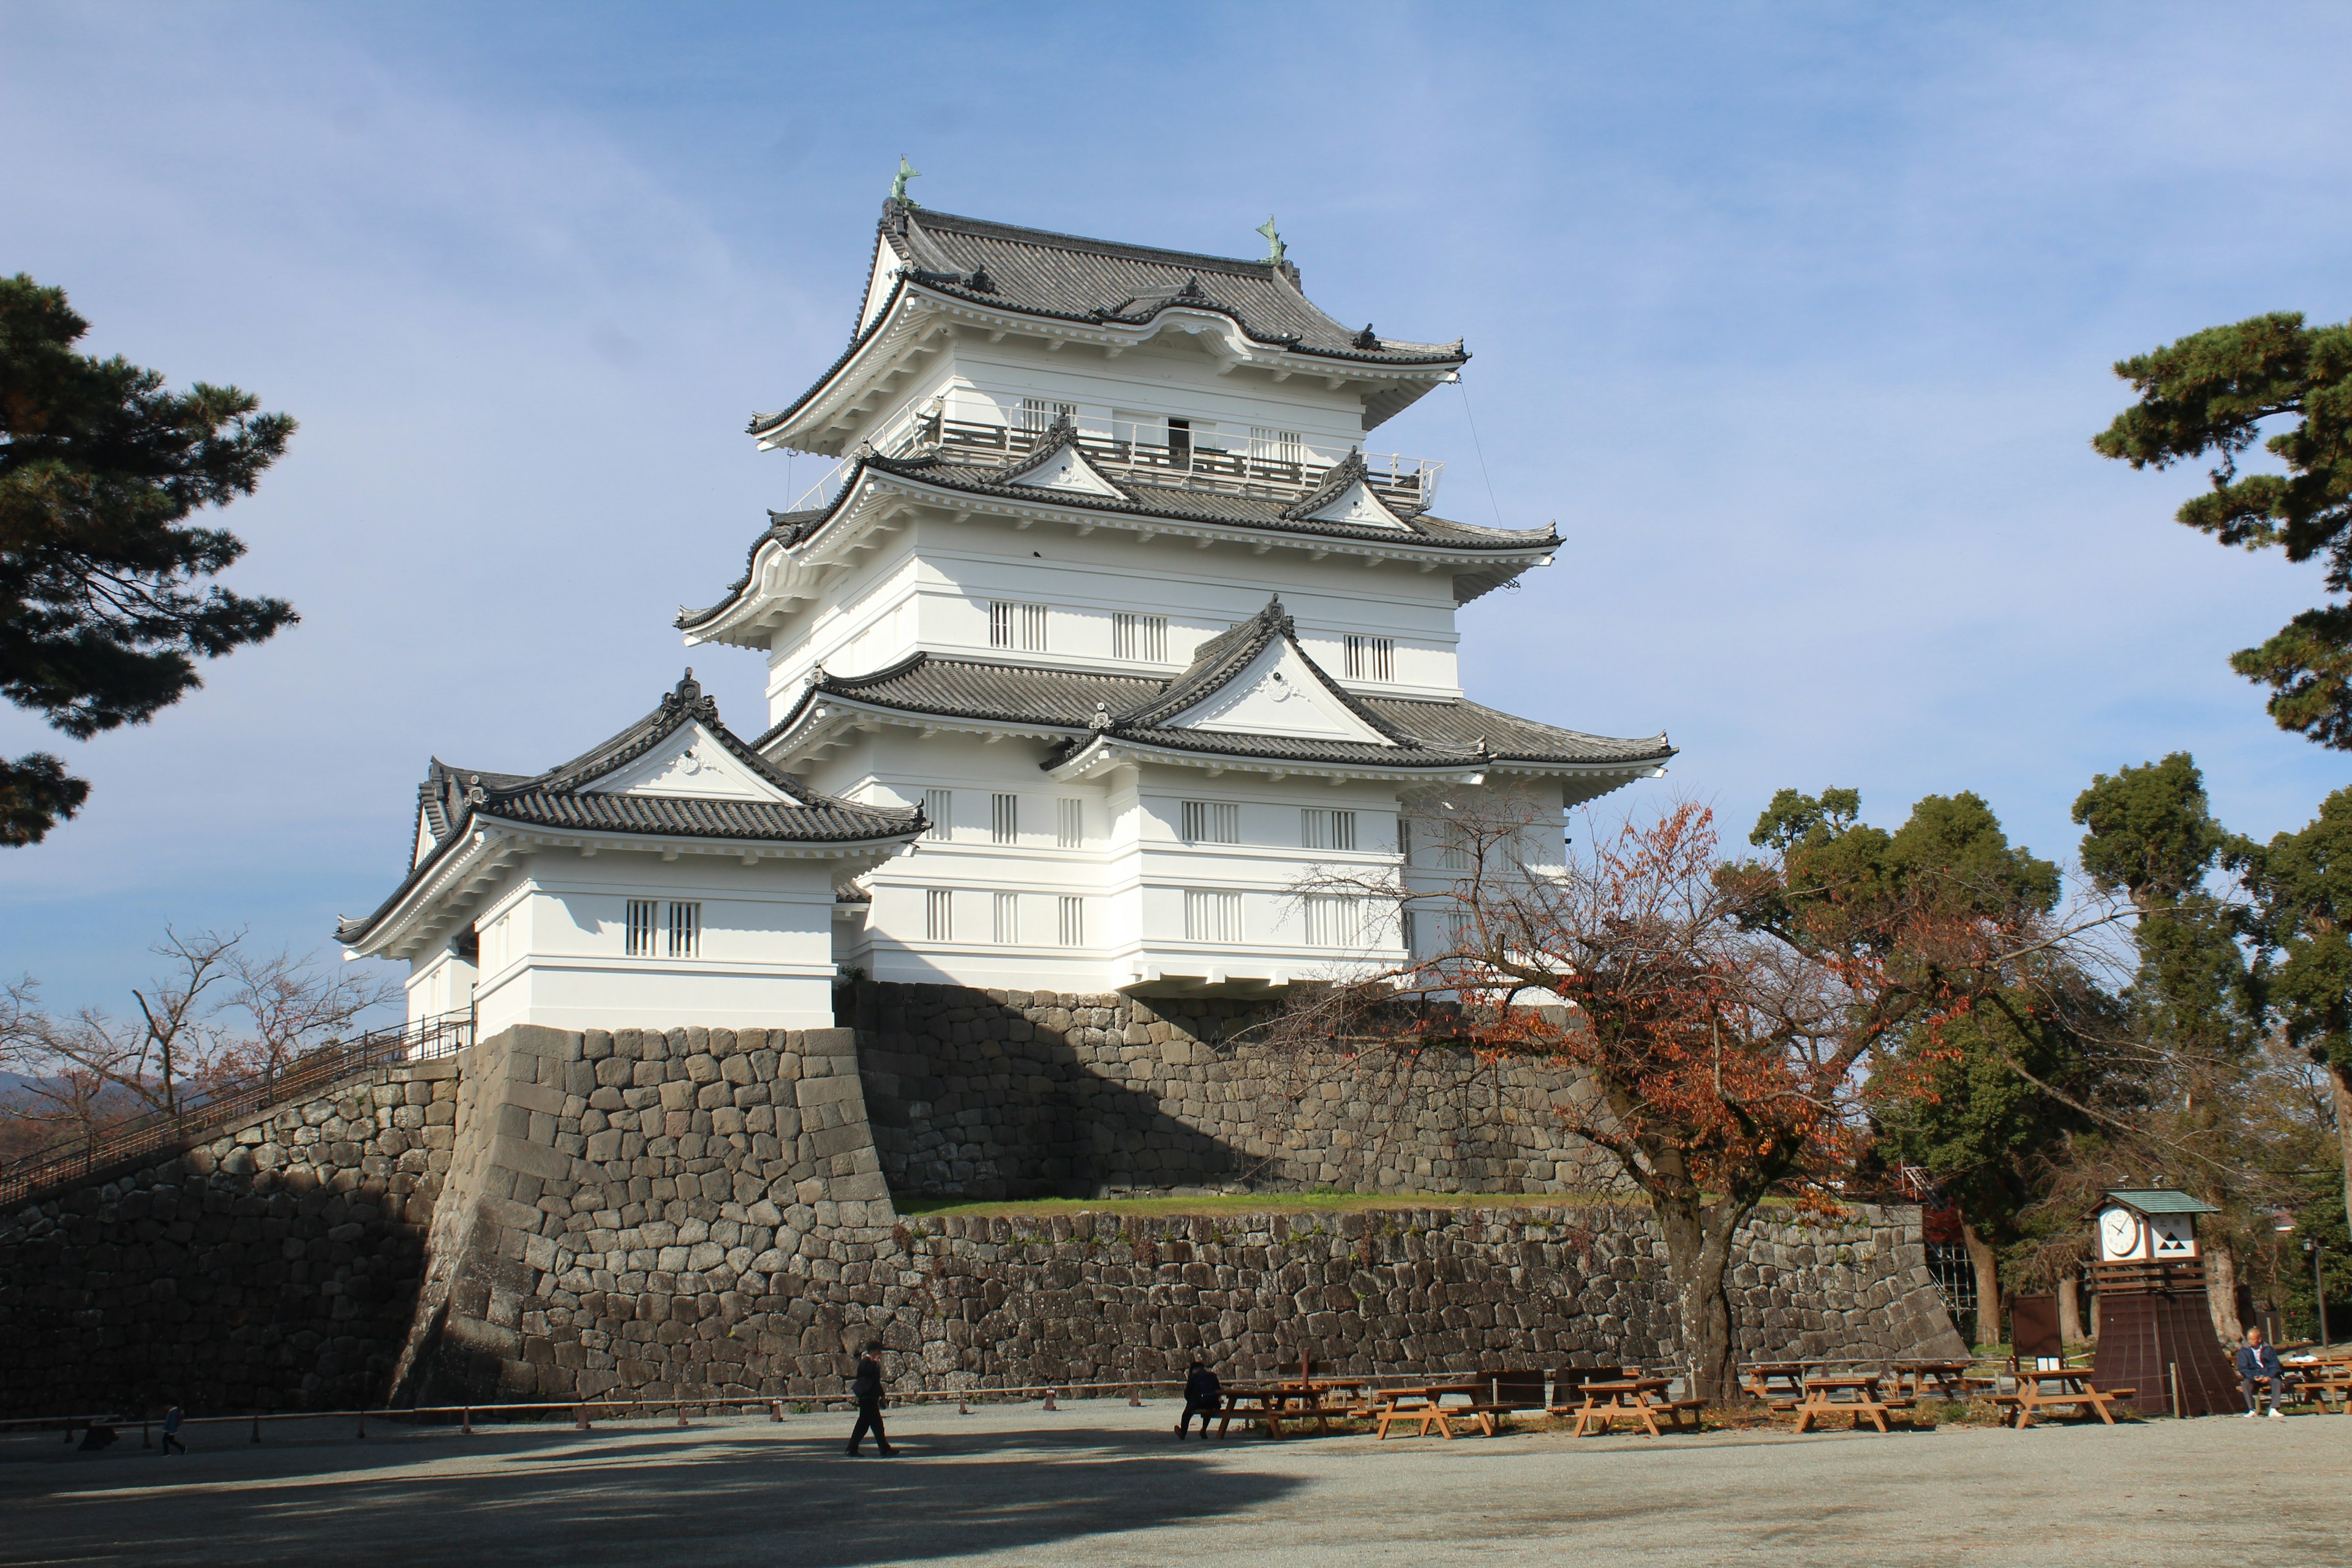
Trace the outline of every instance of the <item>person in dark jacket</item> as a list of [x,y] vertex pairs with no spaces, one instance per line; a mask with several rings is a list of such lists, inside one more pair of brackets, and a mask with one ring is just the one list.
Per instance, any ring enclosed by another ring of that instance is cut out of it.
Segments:
[[881,1412],[884,1386],[883,1370],[878,1356],[885,1347],[878,1342],[868,1342],[857,1363],[851,1388],[858,1407],[858,1415],[845,1450],[850,1456],[859,1456],[861,1441],[870,1430],[874,1437],[878,1456],[893,1457],[896,1451],[887,1440]]
[[163,1453],[168,1454],[175,1450],[184,1454],[187,1449],[177,1435],[183,1422],[183,1410],[175,1402],[167,1410],[162,1422]]
[[2269,1415],[2273,1418],[2284,1418],[2277,1405],[2284,1391],[2285,1371],[2274,1349],[2267,1343],[2260,1327],[2249,1330],[2246,1342],[2236,1352],[2236,1364],[2242,1379],[2242,1393],[2247,1404],[2246,1417],[2252,1418],[2263,1414],[2257,1385],[2267,1384],[2269,1394]]
[[1194,1361],[1190,1365],[1184,1385],[1184,1409],[1174,1432],[1181,1441],[1187,1436],[1190,1423],[1197,1414],[1202,1419],[1202,1437],[1209,1436],[1208,1424],[1221,1407],[1222,1393],[1220,1381],[1215,1373],[1200,1362]]

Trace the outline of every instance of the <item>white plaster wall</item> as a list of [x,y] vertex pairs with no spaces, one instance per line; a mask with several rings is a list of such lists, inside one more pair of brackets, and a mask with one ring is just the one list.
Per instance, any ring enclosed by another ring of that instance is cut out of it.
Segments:
[[[1458,699],[1457,636],[1451,575],[1391,562],[1369,570],[1357,556],[1314,561],[1307,552],[1221,544],[1200,550],[1192,541],[1162,537],[1139,544],[1133,533],[1043,524],[1022,530],[1009,521],[924,511],[906,521],[853,570],[780,627],[772,644],[769,693],[772,723],[788,711],[817,662],[839,675],[869,672],[917,650],[1079,668],[1125,668],[1161,678],[1181,671],[1202,642],[1255,614],[1278,592],[1310,656],[1344,686],[1369,693]],[[989,643],[988,605],[992,599],[1048,605],[1048,647],[1043,651],[993,649]],[[1167,616],[1168,660],[1151,664],[1114,658],[1113,616],[1123,611]],[[1345,638],[1349,634],[1389,637],[1394,642],[1394,679],[1384,682],[1345,679]]]
[[[748,867],[735,857],[686,854],[670,862],[655,853],[605,851],[589,858],[571,849],[549,849],[522,859],[481,907],[475,922],[481,944],[481,973],[475,997],[479,1026],[487,1034],[518,1022],[572,1028],[689,1023],[709,1026],[828,1026],[831,1021],[833,861],[769,858]],[[661,902],[656,955],[634,958],[625,952],[626,902],[635,897]],[[675,900],[701,904],[700,943],[696,957],[667,956],[667,904]]]
[[[814,785],[877,804],[920,804],[928,788],[954,792],[945,838],[928,839],[865,879],[874,896],[870,915],[841,931],[837,960],[877,978],[1037,989],[1097,990],[1160,980],[1269,984],[1327,974],[1354,963],[1390,963],[1402,954],[1392,920],[1367,902],[1367,942],[1348,952],[1307,945],[1300,895],[1308,882],[1330,876],[1384,881],[1395,873],[1396,788],[1387,784],[1295,779],[1178,767],[1125,768],[1071,784],[1054,782],[1038,766],[1049,749],[1040,742],[939,732],[925,741],[913,730],[893,725],[863,735],[807,769]],[[1231,943],[1195,942],[1185,937],[1185,889],[1237,890],[1244,901],[1242,938]],[[1239,810],[1238,844],[1190,846],[1181,840],[1185,800],[1234,804]],[[1302,808],[1355,810],[1359,846],[1353,853],[1306,847]],[[1055,846],[1055,799],[1081,800],[1086,840],[1076,850]],[[1010,847],[992,842],[992,795],[1009,792],[1019,799],[1019,838]],[[1057,899],[1084,899],[1086,942],[1075,951],[1059,943]],[[929,937],[926,895],[936,889],[951,897],[952,935],[944,941]],[[992,901],[1001,893],[1016,898],[1017,941],[996,942]]]

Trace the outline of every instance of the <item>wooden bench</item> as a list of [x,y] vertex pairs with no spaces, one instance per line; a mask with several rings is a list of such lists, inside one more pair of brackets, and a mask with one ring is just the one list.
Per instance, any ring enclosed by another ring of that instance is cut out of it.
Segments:
[[1791,1431],[1800,1435],[1831,1414],[1851,1414],[1855,1431],[1868,1419],[1882,1435],[1890,1431],[1885,1416],[1913,1409],[1916,1401],[1908,1395],[1883,1395],[1877,1391],[1881,1379],[1876,1375],[1858,1374],[1848,1376],[1814,1376],[1807,1378],[1804,1399],[1794,1407],[1797,1419]]

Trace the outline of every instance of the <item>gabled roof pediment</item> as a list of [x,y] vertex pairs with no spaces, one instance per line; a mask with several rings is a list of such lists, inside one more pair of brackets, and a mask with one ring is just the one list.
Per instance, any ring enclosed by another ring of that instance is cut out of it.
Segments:
[[1099,497],[1118,500],[1130,500],[1132,496],[1103,473],[1078,445],[1075,422],[1064,415],[1032,451],[989,475],[992,483]]
[[1370,481],[1370,468],[1359,449],[1333,467],[1315,489],[1282,510],[1280,516],[1286,521],[1320,522],[1360,528],[1391,529],[1411,533],[1413,526],[1384,499]]
[[805,804],[772,780],[736,757],[721,738],[697,719],[677,727],[635,760],[581,786],[581,793],[759,801],[794,805]]
[[1398,742],[1357,713],[1328,685],[1295,641],[1286,636],[1270,639],[1255,657],[1194,704],[1159,721],[1160,728],[1304,737],[1393,747]]

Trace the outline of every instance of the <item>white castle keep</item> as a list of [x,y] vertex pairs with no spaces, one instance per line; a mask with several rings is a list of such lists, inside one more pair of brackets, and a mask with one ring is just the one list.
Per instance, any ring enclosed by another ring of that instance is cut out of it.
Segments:
[[1463,344],[1408,342],[1344,327],[1310,304],[1269,223],[1270,257],[1240,261],[1075,237],[936,213],[896,195],[884,205],[870,279],[847,350],[791,406],[751,422],[758,445],[839,458],[829,476],[759,535],[743,575],[718,604],[677,616],[687,640],[765,653],[770,727],[749,742],[730,732],[689,676],[653,713],[569,764],[531,775],[430,765],[408,875],[376,912],[340,927],[350,953],[407,960],[412,1018],[474,1006],[480,1026],[829,1026],[835,973],[1030,991],[1262,994],[1442,942],[1384,900],[1307,889],[1349,883],[1435,890],[1453,872],[1444,842],[1410,842],[1422,803],[1507,791],[1549,813],[1664,770],[1668,741],[1600,738],[1515,717],[1465,700],[1458,680],[1455,609],[1554,558],[1557,533],[1469,526],[1435,514],[1439,463],[1362,451],[1367,434],[1461,369]]

